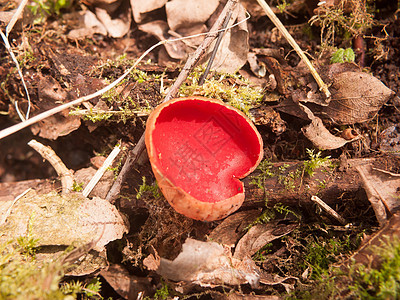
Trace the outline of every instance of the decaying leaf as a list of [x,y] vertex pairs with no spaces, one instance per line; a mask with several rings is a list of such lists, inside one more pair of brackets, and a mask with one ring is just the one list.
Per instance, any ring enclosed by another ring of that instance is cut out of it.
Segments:
[[356,167],[361,176],[365,190],[373,208],[378,221],[381,226],[386,223],[390,216],[400,208],[400,203],[399,199],[400,193],[399,189],[400,183],[400,176],[372,168],[372,165],[363,165]]
[[89,10],[81,11],[74,13],[69,14],[64,17],[76,21],[71,23],[76,25],[72,29],[68,34],[69,39],[82,39],[86,37],[91,37],[95,34],[107,35],[107,30],[103,24],[99,21],[94,13]]
[[344,72],[335,75],[332,85],[330,89],[332,93],[332,99],[327,107],[323,107],[322,112],[335,122],[342,125],[349,124],[359,123],[367,121],[375,116],[384,103],[385,103],[395,94],[392,90],[388,88],[379,80],[375,77],[369,74],[361,72]]
[[[244,65],[247,61],[247,54],[249,50],[248,38],[248,34],[247,23],[243,22],[227,31],[224,36],[218,49],[217,54],[213,63],[212,68],[218,71],[229,73],[234,73]],[[246,20],[246,14],[243,6],[239,3],[236,8],[231,21],[228,25],[233,25],[234,22],[240,22]]]
[[259,281],[259,269],[252,260],[248,257],[242,260],[237,259],[232,257],[230,249],[214,242],[203,242],[188,238],[183,245],[181,253],[173,261],[161,258],[160,263],[160,267],[155,271],[165,278],[176,281],[183,281],[195,283],[204,286],[216,286],[226,284],[233,285],[237,285],[249,283],[251,286],[256,287]]
[[235,249],[234,258],[241,259],[252,256],[259,250],[263,247],[270,242],[283,236],[288,234],[295,229],[298,225],[293,223],[291,224],[284,224],[278,221],[272,221],[265,224],[258,224],[251,227],[249,231],[244,235],[238,243]]
[[130,29],[131,21],[131,13],[129,8],[124,10],[122,13],[115,18],[113,18],[107,10],[103,8],[97,7],[96,6],[95,11],[97,17],[104,25],[109,35],[114,38],[118,38],[122,37],[127,34]]
[[321,119],[315,116],[309,108],[299,103],[300,106],[307,115],[311,122],[310,124],[303,127],[302,130],[303,134],[313,143],[316,148],[323,150],[330,150],[339,148],[343,146],[347,143],[355,140],[359,137],[351,140],[347,140],[341,137],[335,136],[330,133],[326,128],[323,123]]
[[39,240],[39,246],[50,246],[69,245],[73,243],[88,243],[96,239],[96,243],[92,248],[100,253],[109,242],[121,238],[128,229],[121,216],[114,206],[107,201],[99,198],[94,198],[90,200],[78,194],[59,195],[55,193],[39,195],[32,190],[15,202],[5,223],[0,228],[1,234],[0,241],[5,241],[16,238],[20,236],[26,236],[28,228],[30,228],[30,235]]
[[167,21],[170,28],[174,31],[179,32],[180,29],[183,28],[193,27],[205,23],[210,17],[217,8],[219,4],[219,0],[171,0],[173,1],[168,1],[165,5],[167,17]]
[[101,271],[100,274],[113,288],[119,295],[125,299],[137,299],[144,296],[150,296],[153,292],[151,286],[151,278],[138,277],[130,274],[126,269],[119,265],[113,264],[106,269]]
[[242,236],[245,232],[245,228],[251,224],[260,214],[260,210],[248,210],[235,213],[229,216],[222,221],[208,236],[208,240],[211,241],[230,246],[231,244],[233,247]]
[[[68,115],[68,111],[47,118],[38,123],[31,126],[32,133],[41,137],[55,140],[60,136],[64,136],[79,128],[81,124],[80,117]],[[48,75],[47,77],[41,77],[38,86],[38,94],[40,102],[37,105],[44,110],[51,108],[58,103],[66,101],[68,97],[68,93],[64,90],[58,82]]]
[[[131,3],[135,20],[138,24],[139,29],[155,36],[160,40],[167,40],[179,37],[185,37],[205,33],[210,29],[207,26],[214,15],[219,13],[218,8],[220,4],[218,0],[206,1],[207,0],[197,1],[193,0],[189,1],[181,0],[165,1],[164,3],[158,1],[152,1],[150,7],[143,8],[140,1],[131,0]],[[213,64],[213,70],[228,72],[234,72],[241,68],[247,61],[247,54],[249,50],[247,25],[245,21],[246,16],[244,8],[238,3],[233,13],[229,26],[233,25],[236,22],[244,22],[226,31]],[[183,60],[203,41],[204,36],[198,36],[180,41],[164,44],[165,51],[160,51],[159,56],[159,63],[165,63],[172,59]],[[136,14],[141,11],[151,11],[164,5],[167,16],[166,20],[158,19],[151,17],[144,21],[142,13]],[[203,62],[210,58],[207,54]],[[208,52],[210,54],[213,47],[211,47]]]

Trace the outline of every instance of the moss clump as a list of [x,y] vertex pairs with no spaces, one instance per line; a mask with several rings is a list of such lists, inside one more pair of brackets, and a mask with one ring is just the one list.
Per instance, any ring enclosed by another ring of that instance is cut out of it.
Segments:
[[201,68],[196,68],[194,72],[190,75],[186,81],[181,87],[179,96],[185,96],[198,95],[221,100],[238,109],[245,113],[250,119],[251,117],[249,112],[251,108],[258,106],[262,101],[264,97],[263,91],[261,87],[252,86],[250,82],[239,75],[231,75],[220,73],[216,73],[210,78],[205,80],[204,84],[200,86],[198,84],[200,76],[203,71]]

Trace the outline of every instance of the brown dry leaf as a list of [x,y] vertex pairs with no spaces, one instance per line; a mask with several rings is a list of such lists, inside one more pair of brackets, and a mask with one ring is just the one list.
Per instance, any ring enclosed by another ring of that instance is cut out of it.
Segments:
[[30,228],[30,234],[39,240],[39,246],[50,246],[69,245],[75,242],[82,243],[96,242],[93,249],[99,252],[104,251],[105,245],[112,241],[121,238],[128,229],[121,216],[114,206],[107,201],[96,197],[91,200],[85,198],[79,194],[72,194],[59,195],[53,192],[45,195],[38,195],[35,191],[31,190],[15,202],[5,223],[0,228],[1,235],[0,240],[5,241],[16,238],[20,236],[26,236],[28,228]]
[[282,277],[277,274],[267,274],[263,273],[260,278],[260,283],[267,285],[282,285],[285,289],[287,293],[289,293],[294,290],[294,286],[298,278],[290,276],[286,277]]
[[265,224],[258,224],[251,227],[249,231],[241,238],[236,247],[233,257],[237,259],[242,259],[246,257],[250,257],[267,244],[272,241],[286,235],[295,229],[299,225],[294,223],[290,224],[284,224],[279,221],[272,221]]
[[[212,69],[222,72],[233,73],[239,70],[247,61],[247,55],[249,51],[248,35],[249,35],[246,21],[228,30],[225,34],[218,49],[217,54],[212,65]],[[232,17],[231,21],[228,25],[233,25],[234,22],[240,22],[246,19],[246,14],[243,6],[239,3],[236,7]]]
[[321,119],[315,116],[314,115],[309,108],[299,103],[300,106],[307,115],[311,122],[309,125],[303,127],[302,131],[305,137],[306,137],[313,143],[316,148],[323,150],[330,150],[339,148],[343,146],[347,143],[356,140],[357,138],[351,140],[347,140],[341,137],[335,136],[330,133],[326,128],[323,123]]
[[249,284],[255,288],[258,284],[260,270],[250,258],[246,258],[242,260],[237,259],[232,257],[230,249],[214,242],[204,242],[195,240],[188,238],[183,245],[181,253],[173,261],[161,258],[160,263],[160,267],[155,271],[165,278],[175,281],[183,281],[190,282],[204,286],[213,287],[226,284],[232,285]]
[[400,185],[400,175],[395,174],[372,168],[371,165],[361,165],[356,168],[361,176],[365,190],[373,208],[378,221],[381,226],[386,223],[387,219],[396,211],[400,208],[400,203],[399,199],[400,193],[398,189]]
[[68,34],[69,39],[82,39],[86,37],[91,37],[95,34],[107,35],[107,30],[101,22],[97,18],[95,14],[89,10],[85,10],[87,11],[82,11],[76,12],[69,14],[67,14],[63,17],[74,22],[68,24],[73,24],[73,28]]
[[194,27],[205,23],[210,17],[217,8],[219,4],[219,0],[171,0],[165,4],[168,26],[174,31],[179,32],[180,29]]
[[105,9],[96,6],[95,11],[97,17],[102,23],[107,30],[109,35],[114,38],[118,38],[122,37],[129,32],[131,24],[131,14],[130,9],[126,9],[120,14],[116,18],[111,16],[109,12]]
[[[65,136],[79,128],[81,124],[80,116],[69,116],[68,110],[61,113],[45,119],[31,126],[31,130],[34,134],[44,138],[56,140],[60,136]],[[41,77],[38,86],[38,96],[40,101],[36,104],[43,110],[47,110],[57,105],[57,103],[62,103],[68,99],[68,94],[61,86],[58,82],[48,75],[47,77]]]
[[400,214],[396,213],[390,219],[379,231],[375,233],[370,237],[364,240],[358,251],[351,256],[344,264],[348,266],[354,265],[354,263],[359,264],[366,266],[370,266],[373,268],[378,269],[381,263],[379,255],[376,250],[377,247],[381,248],[393,241],[397,239],[400,235]]
[[[108,270],[101,270],[100,274],[111,286],[119,295],[125,299],[138,299],[141,297],[149,296],[153,294],[153,292],[150,278],[138,277],[130,274],[126,269],[119,265],[113,264],[106,269]],[[142,295],[139,298],[139,293]]]
[[252,223],[260,214],[260,210],[249,210],[235,213],[229,216],[222,221],[208,236],[208,240],[211,241],[230,246],[230,245],[234,246],[244,233],[246,227]]
[[[154,21],[139,25],[138,27],[140,30],[155,36],[160,40],[174,39],[168,32],[169,30],[168,24],[165,21],[159,20]],[[187,47],[183,41],[175,41],[177,42],[169,43],[165,44],[164,46],[169,56],[174,59],[182,59],[186,57],[188,51]]]
[[322,108],[322,112],[335,122],[342,125],[365,122],[374,117],[382,106],[385,103],[395,94],[392,90],[388,88],[379,80],[370,74],[359,72],[344,72],[335,75],[330,91],[332,92],[332,99],[327,107]]
[[130,0],[130,2],[134,19],[136,23],[141,23],[145,17],[145,14],[155,10],[162,7],[166,4],[168,0]]

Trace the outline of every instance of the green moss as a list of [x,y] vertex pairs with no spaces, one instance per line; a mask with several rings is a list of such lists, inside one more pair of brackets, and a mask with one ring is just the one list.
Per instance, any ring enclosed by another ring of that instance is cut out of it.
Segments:
[[159,198],[161,197],[161,193],[156,182],[152,185],[148,185],[146,182],[146,178],[144,175],[142,178],[142,185],[140,185],[139,190],[136,196],[137,199],[141,199],[144,195],[146,193],[151,192],[154,199],[155,198]]
[[246,79],[239,75],[235,75],[219,73],[214,74],[214,76],[206,80],[202,86],[198,85],[199,78],[203,71],[201,68],[196,68],[194,72],[190,75],[184,84],[180,88],[180,96],[186,96],[197,95],[221,100],[238,109],[245,113],[250,119],[251,117],[249,110],[260,104],[264,97],[263,91],[261,88],[254,86]]
[[314,149],[310,150],[311,149],[306,149],[307,152],[309,156],[309,160],[308,160],[303,163],[304,171],[307,174],[311,177],[313,176],[316,170],[324,165],[330,158],[330,156],[329,156],[322,158],[321,155],[323,153],[319,152],[315,154]]

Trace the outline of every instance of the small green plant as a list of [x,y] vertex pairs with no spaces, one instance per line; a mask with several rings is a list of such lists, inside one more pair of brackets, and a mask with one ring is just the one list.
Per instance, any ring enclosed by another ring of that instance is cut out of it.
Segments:
[[68,295],[75,295],[74,296],[79,294],[90,298],[101,298],[100,293],[99,295],[101,288],[101,283],[99,279],[100,278],[93,278],[89,283],[85,284],[80,281],[76,281],[66,282],[62,283],[60,289],[61,290],[63,294]]
[[83,184],[85,183],[78,183],[75,181],[74,181],[72,186],[72,190],[76,192],[79,192],[83,190]]
[[272,243],[268,243],[265,245],[253,255],[253,260],[257,262],[263,262],[267,259],[266,255],[272,252],[270,248],[272,247]]
[[344,48],[340,48],[335,52],[333,53],[330,62],[331,64],[335,63],[354,62],[355,60],[355,54],[352,48],[342,49]]
[[321,151],[315,154],[313,149],[306,149],[307,152],[309,156],[309,160],[308,160],[303,163],[303,167],[304,173],[308,174],[311,178],[314,175],[315,171],[326,163],[330,158],[330,156],[329,156],[322,158],[321,155]]
[[142,185],[140,185],[139,190],[136,196],[137,199],[141,199],[146,192],[151,192],[153,197],[156,198],[160,198],[161,196],[161,194],[156,181],[154,184],[155,185],[150,185],[146,184],[146,178],[144,175],[142,178]]
[[284,215],[285,218],[290,214],[294,216],[298,219],[300,219],[300,216],[287,206],[286,206],[281,203],[277,203],[274,205],[274,209],[279,213],[283,215]]
[[31,11],[33,15],[35,18],[34,23],[39,24],[37,23],[42,23],[45,19],[46,17],[54,15],[60,15],[62,9],[67,8],[72,4],[72,0],[33,0],[29,6],[28,4],[28,7]]
[[157,289],[155,294],[154,297],[155,300],[164,300],[170,298],[170,294],[168,286],[165,282],[162,282],[162,287],[159,289]]

